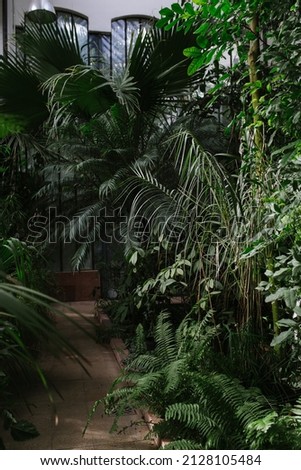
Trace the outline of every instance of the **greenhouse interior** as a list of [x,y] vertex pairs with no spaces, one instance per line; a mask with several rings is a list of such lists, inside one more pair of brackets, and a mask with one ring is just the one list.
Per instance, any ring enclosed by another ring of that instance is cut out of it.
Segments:
[[301,450],[301,47],[301,9],[299,0],[187,0],[170,3],[164,0],[1,0],[0,13],[0,450],[201,450]]

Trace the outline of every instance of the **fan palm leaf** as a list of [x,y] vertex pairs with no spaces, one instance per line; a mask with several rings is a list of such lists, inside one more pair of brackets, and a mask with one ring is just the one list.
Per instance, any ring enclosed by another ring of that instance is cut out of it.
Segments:
[[53,23],[43,25],[31,23],[25,25],[23,33],[16,38],[17,45],[25,57],[24,61],[35,73],[41,83],[45,82],[48,78],[60,72],[64,72],[68,68],[74,65],[85,64],[81,56],[77,36],[72,33],[66,26],[59,26]]
[[[1,58],[0,65],[0,101],[1,119],[0,126],[3,130],[2,137],[6,133],[12,133],[17,129],[21,131],[36,131],[47,118],[49,113],[47,107],[47,96],[41,88],[41,84],[52,75],[62,72],[72,65],[83,63],[77,42],[66,28],[59,28],[54,24],[42,26],[32,24],[26,26],[22,35],[16,39],[19,52],[10,52],[7,58]],[[1,124],[3,119],[11,121],[12,125],[8,128]],[[25,56],[21,56],[20,49]]]
[[11,56],[0,61],[0,100],[1,122],[9,119],[13,124],[11,129],[3,126],[3,130],[10,133],[16,129],[16,124],[18,130],[27,131],[31,130],[35,131],[48,116],[47,104],[47,100],[40,88],[40,81],[34,72],[28,67],[24,66],[24,62],[16,56]]
[[152,113],[156,111],[164,110],[174,104],[178,103],[180,98],[188,98],[192,86],[200,81],[200,75],[194,76],[192,81],[187,74],[187,61],[183,56],[182,52],[184,48],[188,46],[191,41],[190,35],[172,29],[166,32],[162,29],[152,28],[149,32],[140,34],[137,39],[130,57],[129,72],[134,79],[137,86],[140,91],[139,102],[141,112]]

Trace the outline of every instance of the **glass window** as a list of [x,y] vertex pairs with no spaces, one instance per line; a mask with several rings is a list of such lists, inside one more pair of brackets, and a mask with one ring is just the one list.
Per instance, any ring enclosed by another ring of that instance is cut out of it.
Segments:
[[86,18],[74,13],[56,10],[57,16],[57,24],[63,27],[67,27],[72,34],[75,40],[79,41],[78,42],[82,57],[85,62],[88,62],[88,21]]
[[110,69],[111,63],[111,33],[89,32],[89,61],[90,65],[98,69],[102,68],[106,68]]
[[125,66],[128,60],[132,48],[139,33],[144,29],[149,29],[153,20],[151,17],[129,17],[125,18],[120,18],[112,21],[112,67],[113,71],[117,71]]
[[125,26],[126,24],[123,19],[112,22],[112,66],[115,71],[124,67],[126,63],[126,47]]
[[18,44],[20,44],[21,40],[22,40],[22,36],[25,30],[25,27],[23,26],[16,26],[15,29],[16,43],[15,41],[16,53],[17,57],[21,60],[25,62],[26,62],[26,57],[24,53],[20,48]]

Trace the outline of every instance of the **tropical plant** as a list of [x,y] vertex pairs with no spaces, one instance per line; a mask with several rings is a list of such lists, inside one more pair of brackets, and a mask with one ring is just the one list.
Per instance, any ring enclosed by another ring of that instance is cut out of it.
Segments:
[[[240,93],[244,104],[242,112],[235,116],[234,123],[239,123],[245,134],[241,136],[241,146],[244,158],[241,177],[246,181],[246,175],[250,175],[249,181],[253,199],[257,207],[256,211],[262,223],[257,225],[251,238],[254,242],[263,235],[260,225],[268,223],[267,232],[273,224],[274,216],[270,206],[264,203],[279,189],[273,175],[275,170],[274,161],[285,155],[287,159],[294,158],[299,149],[300,115],[295,109],[300,98],[300,90],[298,66],[300,59],[300,52],[298,46],[301,32],[299,3],[290,0],[276,4],[271,8],[259,0],[251,3],[243,0],[239,2],[201,2],[186,3],[181,7],[165,8],[157,26],[166,28],[173,27],[195,32],[196,44],[184,51],[184,55],[191,58],[189,73],[193,74],[196,70],[212,68],[213,62],[229,52],[235,53],[237,57],[235,64],[230,64],[228,73],[218,77],[216,86],[209,91],[214,101],[233,78],[249,79]],[[273,271],[274,257],[281,254],[281,247],[275,243],[271,250],[264,253],[268,272]],[[277,325],[280,316],[278,300],[271,302],[274,334],[276,338],[280,331]],[[250,250],[250,244],[246,243],[246,251]],[[254,248],[258,254],[262,250]],[[254,264],[259,264],[257,259]]]
[[[1,385],[0,400],[1,404],[0,413],[5,429],[9,429],[13,438],[17,440],[29,439],[37,436],[38,432],[30,422],[16,419],[13,412],[16,396],[16,392],[19,388],[21,383],[32,381],[34,375],[45,386],[45,392],[51,397],[46,377],[39,363],[36,351],[37,345],[43,343],[43,347],[47,348],[50,353],[57,356],[63,351],[77,356],[79,364],[86,370],[85,364],[86,360],[82,352],[78,351],[57,329],[51,318],[41,314],[41,309],[49,311],[58,316],[63,316],[62,310],[53,306],[54,299],[21,285],[8,276],[1,275],[0,282],[0,373]],[[0,438],[2,449],[4,444]]]
[[[176,36],[173,31],[167,32],[152,30],[137,39],[127,66],[119,75],[108,76],[106,72],[86,66],[75,66],[66,73],[55,75],[46,82],[45,86],[50,96],[51,114],[49,122],[54,140],[52,148],[60,153],[52,168],[54,172],[60,171],[60,182],[67,205],[76,184],[78,213],[70,225],[70,238],[75,239],[82,233],[87,233],[86,244],[84,239],[74,260],[77,269],[84,260],[91,241],[97,236],[104,237],[103,226],[107,214],[111,220],[117,219],[115,199],[121,184],[131,173],[131,163],[137,162],[149,168],[154,168],[159,158],[158,152],[161,142],[178,113],[181,105],[187,101],[187,92],[190,87],[199,83],[201,77],[187,78],[185,60],[180,60],[178,45],[188,44],[188,38],[184,35]],[[97,217],[97,224],[89,228],[92,216]],[[128,208],[124,206],[122,215],[128,213]],[[88,189],[86,183],[87,177],[91,183]],[[70,213],[74,215],[74,208],[71,204]],[[49,184],[44,191],[49,191]]]
[[[142,216],[146,217],[148,232],[162,262],[153,276],[140,282],[136,290],[144,311],[143,297],[151,298],[151,304],[157,301],[158,293],[167,293],[178,281],[176,262],[185,259],[190,263],[190,271],[185,267],[185,281],[195,295],[194,301],[199,320],[209,311],[218,322],[222,322],[221,332],[217,337],[220,347],[216,352],[216,343],[208,345],[212,355],[215,351],[216,360],[203,367],[201,351],[197,352],[199,370],[190,363],[183,369],[188,373],[182,390],[199,391],[198,397],[190,402],[180,401],[181,387],[178,382],[172,397],[167,393],[170,361],[175,367],[173,376],[176,382],[179,376],[175,358],[168,357],[170,336],[162,334],[165,361],[160,371],[156,368],[157,350],[132,361],[123,378],[130,386],[114,390],[107,398],[108,408],[117,406],[117,414],[124,412],[126,402],[134,406],[147,406],[166,420],[156,428],[161,432],[168,428],[172,438],[180,439],[179,448],[246,446],[252,448],[299,448],[300,426],[285,403],[294,401],[298,392],[300,375],[295,360],[299,350],[299,303],[298,183],[283,170],[288,161],[295,160],[298,166],[299,143],[292,122],[299,128],[300,114],[293,112],[293,102],[296,110],[300,90],[298,74],[300,23],[297,3],[291,2],[271,9],[259,2],[195,2],[163,9],[158,26],[196,32],[197,45],[184,50],[184,54],[192,59],[189,74],[201,69],[204,75],[229,51],[236,51],[239,60],[225,73],[218,74],[214,85],[207,93],[209,104],[221,102],[225,91],[237,79],[243,86],[240,91],[242,110],[235,114],[229,130],[240,129],[240,156],[234,177],[226,172],[219,159],[201,151],[201,142],[182,128],[181,137],[168,140],[176,144],[166,152],[172,159],[175,181],[172,187],[165,184],[161,174],[147,168],[133,167],[134,175],[124,182],[123,200],[132,189],[131,222]],[[143,264],[147,251],[139,239],[130,245],[129,261],[136,267]],[[235,372],[235,356],[242,353],[246,363],[241,374]],[[263,376],[246,372],[251,366],[265,372]],[[270,307],[264,304],[260,290],[265,290]],[[278,116],[281,106],[285,109],[286,123]],[[263,387],[265,394],[249,387],[258,384]],[[176,245],[166,248],[176,233]],[[286,341],[286,348],[279,353],[278,345]],[[197,380],[189,388],[190,373]],[[228,429],[226,437],[219,433],[221,429]],[[188,225],[190,234],[181,237]],[[283,53],[279,54],[279,43],[283,44]],[[273,337],[272,346],[276,346],[274,351],[268,346]],[[262,23],[266,27],[263,35],[260,30]],[[173,261],[163,256],[174,254]],[[277,385],[269,388],[270,379]],[[249,399],[257,404],[253,410]],[[256,342],[256,353],[250,358]],[[224,423],[217,420],[227,416]],[[239,384],[234,378],[241,375]],[[235,423],[233,430],[226,426]],[[238,345],[236,350],[233,343],[234,338]],[[215,397],[211,407],[210,397]],[[285,45],[289,36],[290,46]],[[267,276],[267,282],[261,282]]]
[[2,58],[0,64],[1,123],[5,121],[13,123],[12,131],[4,133],[1,137],[8,135],[15,131],[34,134],[39,130],[48,116],[47,102],[48,98],[40,87],[48,78],[58,73],[63,72],[70,66],[83,63],[78,45],[68,28],[58,27],[54,24],[40,25],[31,23],[24,26],[24,32],[16,37],[17,47],[17,52],[10,52],[6,58]]
[[[96,70],[77,61],[78,49],[67,44],[71,39],[60,33],[55,69],[49,59],[56,39],[51,26],[42,31],[42,50],[36,29],[25,31],[22,46],[29,58],[25,63],[25,84],[30,93],[38,89],[32,112],[19,113],[8,86],[10,76],[20,83],[24,58],[13,57],[0,65],[0,89],[6,97],[1,104],[7,120],[0,126],[4,135],[20,133],[39,130],[47,118],[48,155],[42,150],[45,142],[40,142],[28,153],[25,145],[12,147],[12,139],[1,150],[8,157],[0,170],[4,177],[16,182],[16,172],[26,160],[36,169],[36,153],[41,153],[45,162],[51,154],[51,165],[45,173],[47,181],[40,193],[55,201],[59,189],[63,190],[68,215],[76,215],[69,227],[69,238],[83,242],[74,259],[74,267],[82,265],[92,240],[114,236],[125,243],[126,281],[123,286],[126,292],[115,310],[116,319],[149,326],[146,338],[154,331],[156,346],[152,352],[145,351],[142,326],[138,328],[137,350],[145,353],[131,360],[121,381],[132,382],[131,386],[113,390],[106,399],[108,407],[117,408],[117,417],[130,406],[147,406],[162,418],[156,429],[162,435],[169,434],[178,448],[299,448],[300,425],[288,404],[295,402],[300,386],[299,347],[300,339],[300,236],[299,231],[300,90],[299,75],[301,30],[299,4],[293,0],[271,4],[260,1],[192,1],[163,8],[157,29],[138,36],[128,65],[119,76]],[[170,314],[171,323],[161,310],[170,307],[169,298],[178,294],[185,296],[186,306]],[[109,220],[118,226],[118,232],[107,231],[105,224]],[[220,61],[230,54],[234,59],[226,67]],[[9,208],[11,194],[3,193],[3,199]],[[69,50],[71,59],[65,62],[63,52]],[[188,309],[192,313],[182,323]]]
[[[79,364],[86,370],[86,360],[83,353],[79,351],[58,331],[51,315],[64,316],[56,300],[34,289],[37,279],[34,261],[37,257],[36,250],[17,239],[10,239],[0,241],[0,379],[1,383],[0,400],[0,413],[5,429],[9,430],[14,440],[21,440],[35,437],[39,434],[35,427],[26,421],[16,419],[12,410],[16,396],[16,392],[24,381],[32,381],[33,375],[41,381],[45,388],[45,392],[51,397],[46,377],[39,363],[38,352],[42,345],[52,354],[57,356],[63,352],[77,356]],[[66,317],[71,322],[77,323],[73,319]],[[2,448],[5,444],[0,440]]]
[[137,331],[137,341],[141,352],[129,360],[122,374],[114,383],[111,390],[105,398],[96,402],[91,412],[90,419],[100,403],[104,403],[107,413],[115,412],[115,419],[112,430],[116,430],[119,417],[130,407],[148,409],[162,419],[154,427],[154,431],[162,438],[172,439],[165,449],[235,449],[300,448],[299,438],[301,429],[297,419],[291,415],[290,410],[272,401],[257,388],[246,388],[234,376],[228,376],[221,372],[215,372],[210,369],[212,362],[212,346],[219,330],[212,324],[212,314],[208,314],[201,323],[187,317],[176,330],[169,320],[169,314],[162,312],[158,319],[154,333],[155,341],[155,350],[145,353],[141,344],[141,326]]

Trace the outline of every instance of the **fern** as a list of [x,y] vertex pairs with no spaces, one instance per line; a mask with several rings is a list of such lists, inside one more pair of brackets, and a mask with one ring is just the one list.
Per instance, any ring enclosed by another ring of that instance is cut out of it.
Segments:
[[[293,410],[294,416],[289,415],[287,410],[277,409],[274,404],[269,402],[258,388],[245,388],[238,379],[210,370],[210,343],[216,334],[217,329],[210,326],[211,313],[205,317],[202,323],[194,323],[190,317],[185,318],[176,331],[171,323],[168,312],[163,312],[159,315],[155,329],[156,348],[151,352],[142,354],[129,360],[125,370],[114,383],[111,390],[104,400],[108,412],[114,411],[115,417],[113,430],[117,429],[118,420],[128,407],[149,409],[163,419],[154,426],[154,431],[162,438],[166,437],[173,440],[165,449],[229,449],[300,448],[301,426],[300,422],[301,398],[296,404]],[[143,329],[139,327],[137,333],[140,343],[143,336]]]
[[146,345],[145,334],[144,329],[142,324],[139,324],[136,329],[135,342],[135,354],[140,355],[145,353],[147,349]]
[[180,384],[185,371],[187,366],[187,361],[185,357],[173,361],[169,364],[166,367],[166,384],[165,391],[167,394],[170,393],[175,392],[177,388]]
[[162,312],[159,316],[157,322],[155,330],[154,337],[156,344],[155,354],[157,358],[158,365],[169,363],[175,360],[177,356],[177,351],[175,342],[175,338],[172,324],[168,320],[170,315],[166,312]]
[[[203,417],[200,409],[200,405],[195,403],[194,404],[182,403],[176,403],[176,404],[169,406],[166,411],[165,416],[165,420],[178,420],[185,423],[189,428],[193,429],[197,429],[200,425],[200,421]],[[208,424],[213,427],[214,421],[208,418]]]

